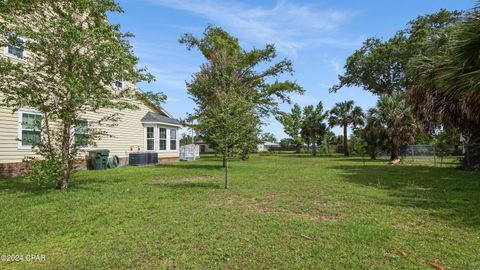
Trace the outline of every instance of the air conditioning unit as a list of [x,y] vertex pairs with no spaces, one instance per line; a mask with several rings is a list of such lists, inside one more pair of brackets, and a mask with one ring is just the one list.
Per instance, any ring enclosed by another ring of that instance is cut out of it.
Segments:
[[138,166],[156,164],[158,163],[158,153],[154,152],[138,152],[134,153],[130,153],[129,156],[129,165],[134,166]]

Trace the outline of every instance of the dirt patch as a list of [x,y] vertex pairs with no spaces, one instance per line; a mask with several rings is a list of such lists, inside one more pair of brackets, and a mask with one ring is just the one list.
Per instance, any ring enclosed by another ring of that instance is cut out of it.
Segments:
[[216,179],[217,177],[206,175],[198,175],[200,176],[196,176],[176,177],[172,177],[158,178],[153,180],[152,183],[153,184],[160,184],[172,182],[185,182],[197,180],[209,180]]
[[398,159],[396,159],[394,160],[389,162],[389,164],[394,165],[402,165],[403,164],[402,160]]
[[300,211],[293,211],[285,208],[279,207],[274,207],[270,205],[270,204],[277,195],[278,194],[271,194],[266,197],[266,202],[259,202],[254,199],[249,199],[239,196],[232,197],[225,201],[212,203],[210,205],[215,207],[222,206],[228,206],[235,205],[245,207],[260,213],[269,214],[273,214],[281,216],[288,218],[300,218],[308,220],[320,222],[323,221],[329,221],[334,222],[339,220],[337,216],[323,215],[325,204],[326,203],[322,203],[322,207],[317,208],[318,213],[313,214]]

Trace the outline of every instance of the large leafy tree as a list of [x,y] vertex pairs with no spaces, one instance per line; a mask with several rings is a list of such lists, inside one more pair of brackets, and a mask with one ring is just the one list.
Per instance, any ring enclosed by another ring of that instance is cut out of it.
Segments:
[[303,140],[301,136],[302,120],[303,122],[302,115],[302,108],[298,104],[294,104],[290,112],[279,112],[277,116],[277,120],[283,125],[284,131],[290,138],[295,146],[297,152],[300,152],[303,144]]
[[375,113],[385,128],[387,132],[390,154],[391,155],[390,160],[395,161],[399,159],[401,145],[405,142],[409,143],[413,143],[416,135],[419,129],[419,127],[412,111],[411,106],[407,103],[406,94],[402,92],[398,92],[391,95],[382,95],[378,101],[377,104]]
[[464,169],[480,170],[480,60],[480,31],[480,24],[479,5],[473,11],[465,15],[464,19],[457,25],[446,30],[433,37],[427,45],[424,54],[418,55],[411,59],[409,67],[409,74],[412,78],[413,84],[409,91],[410,99],[414,105],[414,110],[430,133],[442,127],[450,131],[461,130],[465,143],[465,156],[463,165]]
[[407,76],[406,72],[409,62],[412,57],[421,53],[425,50],[425,45],[443,29],[451,27],[461,18],[462,12],[456,11],[448,11],[443,9],[436,13],[419,17],[409,22],[408,27],[399,31],[392,37],[384,41],[376,37],[369,38],[363,43],[362,47],[353,53],[347,60],[345,67],[345,73],[339,76],[339,84],[332,86],[330,90],[335,92],[344,87],[358,86],[376,95],[389,94],[400,91],[406,91],[411,84],[411,79]]
[[[28,53],[24,62],[15,62],[5,58],[0,58],[0,90],[3,95],[0,105],[10,107],[14,111],[24,107],[32,108],[43,113],[42,130],[44,140],[35,143],[35,151],[48,162],[59,165],[60,169],[56,175],[58,188],[66,190],[80,147],[74,143],[75,134],[74,127],[82,125],[80,118],[84,114],[106,108],[121,110],[137,108],[129,100],[138,94],[133,84],[117,90],[112,87],[119,77],[128,82],[149,81],[153,79],[150,75],[136,68],[138,60],[131,52],[132,48],[128,40],[131,34],[120,32],[120,26],[108,22],[107,13],[123,11],[113,0],[43,1],[7,1],[0,1],[0,30],[6,37],[5,42],[13,46],[24,48]],[[107,135],[101,128],[101,124],[113,124],[118,118],[118,113],[106,116],[98,122],[91,122],[92,127],[84,132],[84,143],[89,142],[93,144],[95,139]],[[141,98],[154,98],[155,102],[163,101],[163,95],[150,94],[137,96]]]
[[362,108],[358,106],[354,106],[354,100],[337,103],[330,111],[330,115],[328,120],[331,127],[338,126],[343,127],[343,138],[344,152],[344,156],[349,156],[348,139],[348,128],[351,124],[354,127],[364,124],[364,114]]
[[317,106],[309,105],[304,108],[302,125],[301,126],[301,133],[304,137],[308,139],[312,146],[312,155],[315,156],[317,155],[317,149],[318,145],[322,142],[325,134],[327,130],[327,126],[324,122],[328,116],[328,111],[326,112],[323,111],[323,105],[321,100]]
[[303,92],[302,88],[294,82],[289,81],[269,80],[277,78],[281,74],[293,74],[292,62],[285,59],[263,70],[259,70],[260,65],[271,62],[276,58],[276,51],[274,45],[268,45],[263,49],[255,49],[248,51],[241,48],[238,39],[230,35],[219,27],[210,26],[205,29],[203,37],[199,39],[190,34],[186,34],[180,39],[181,43],[186,44],[188,49],[198,49],[207,60],[207,63],[203,64],[200,71],[195,74],[192,81],[187,84],[187,91],[197,106],[189,118],[197,123],[197,132],[209,143],[216,146],[225,161],[226,174],[224,187],[228,188],[228,161],[230,157],[247,149],[258,142],[258,134],[261,123],[261,118],[277,111],[279,102],[290,102],[289,93],[295,92],[299,93]]

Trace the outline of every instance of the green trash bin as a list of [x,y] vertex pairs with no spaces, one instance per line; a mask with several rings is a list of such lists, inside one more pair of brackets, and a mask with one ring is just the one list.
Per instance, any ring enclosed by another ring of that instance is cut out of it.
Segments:
[[99,149],[101,150],[97,150],[89,151],[89,159],[91,163],[91,169],[96,170],[103,170],[107,169],[108,164],[109,150],[105,149]]

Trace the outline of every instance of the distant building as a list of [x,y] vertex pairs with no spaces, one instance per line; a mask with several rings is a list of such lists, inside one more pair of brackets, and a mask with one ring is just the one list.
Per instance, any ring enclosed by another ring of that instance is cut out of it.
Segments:
[[195,142],[195,145],[198,145],[200,149],[200,153],[214,153],[217,151],[212,147],[211,147],[204,141],[200,140]]
[[275,148],[279,148],[281,147],[279,143],[273,142],[263,142],[265,143],[258,144],[257,147],[257,151],[259,152],[263,152],[275,149]]

